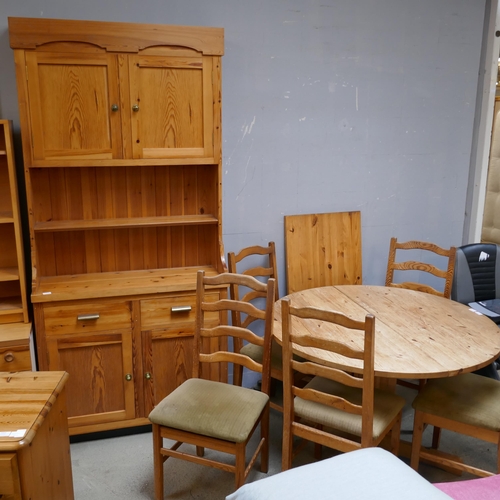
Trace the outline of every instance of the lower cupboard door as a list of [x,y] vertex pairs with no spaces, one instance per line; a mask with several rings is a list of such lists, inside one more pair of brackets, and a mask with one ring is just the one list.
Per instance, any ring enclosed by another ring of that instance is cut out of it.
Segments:
[[133,419],[135,415],[135,382],[133,377],[132,342],[131,332],[112,332],[93,335],[54,337],[46,338],[49,355],[49,366],[51,370],[63,370],[69,373],[69,378],[66,386],[68,418],[69,428],[73,427]]

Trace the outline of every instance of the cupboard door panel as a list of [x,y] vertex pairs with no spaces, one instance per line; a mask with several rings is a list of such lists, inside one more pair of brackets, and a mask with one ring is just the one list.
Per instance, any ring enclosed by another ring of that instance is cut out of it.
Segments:
[[184,158],[209,157],[213,156],[213,112],[212,69],[211,58],[198,56],[188,57],[174,57],[130,55],[131,130],[134,158]]
[[181,336],[168,332],[149,332],[143,332],[143,344],[146,348],[144,359],[144,371],[146,379],[145,394],[146,415],[165,397],[186,380],[192,377],[194,338],[192,333]]
[[[78,54],[75,47],[75,52],[61,53],[37,51],[26,53],[31,118],[33,131],[32,138],[33,160],[109,159],[122,157],[120,113],[119,107],[118,70],[116,56],[105,54]],[[118,111],[112,111],[113,104],[118,106]]]
[[132,338],[131,333],[114,332],[97,335],[58,337],[47,337],[50,370],[63,370],[68,372],[70,376],[67,383],[68,398],[67,403],[69,422],[70,427],[74,426],[135,418],[134,387],[132,360]]

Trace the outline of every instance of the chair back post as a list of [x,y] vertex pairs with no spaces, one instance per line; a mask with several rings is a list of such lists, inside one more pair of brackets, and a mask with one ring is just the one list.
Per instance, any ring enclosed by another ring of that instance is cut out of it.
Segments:
[[[292,353],[291,343],[290,339],[291,335],[290,299],[285,297],[281,301],[282,327],[282,358],[283,368],[282,366],[283,382],[283,441],[286,439],[291,440],[291,423],[294,417],[293,406],[291,399],[293,395],[287,388],[292,386],[293,382]],[[289,468],[290,464],[285,468]]]
[[270,396],[271,391],[271,359],[272,337],[272,331],[275,297],[276,281],[274,278],[270,278],[267,283],[267,289],[265,313],[264,343],[263,352],[262,372],[261,391]]
[[362,423],[361,446],[364,447],[370,446],[373,440],[373,426],[374,404],[374,364],[375,342],[375,317],[369,313],[365,318],[364,333],[364,349],[363,368],[362,417]]
[[193,346],[193,365],[192,374],[193,378],[200,378],[200,363],[199,354],[201,350],[202,341],[201,340],[201,329],[204,324],[204,310],[202,306],[205,290],[204,283],[205,271],[199,269],[197,273],[196,298],[195,330]]

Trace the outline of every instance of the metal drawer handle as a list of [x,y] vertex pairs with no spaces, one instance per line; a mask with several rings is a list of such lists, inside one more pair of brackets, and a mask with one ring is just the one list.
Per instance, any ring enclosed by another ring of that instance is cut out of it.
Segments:
[[12,352],[7,352],[6,354],[5,352],[4,358],[5,362],[9,363],[13,361],[14,361],[14,356]]
[[98,320],[100,316],[99,312],[95,314],[86,314],[78,315],[77,320],[80,321],[87,321]]
[[171,311],[173,313],[190,312],[192,309],[192,307],[188,305],[184,306],[171,307]]

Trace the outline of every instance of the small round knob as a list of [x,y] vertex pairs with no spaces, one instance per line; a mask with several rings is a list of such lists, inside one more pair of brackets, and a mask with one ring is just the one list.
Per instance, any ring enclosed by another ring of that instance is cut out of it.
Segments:
[[112,104],[111,109],[114,112],[118,111],[119,109],[118,105],[116,104]]
[[132,375],[130,374],[126,374],[125,377],[126,381],[131,381],[132,379]]
[[132,107],[132,111],[134,112],[138,112],[139,110],[139,106],[138,104],[134,104]]
[[146,371],[145,378],[148,380],[150,380],[152,377],[151,373],[147,372]]
[[7,363],[14,361],[14,356],[12,352],[7,352],[6,354],[5,352],[4,358],[5,362],[9,362]]

